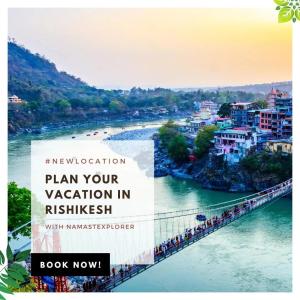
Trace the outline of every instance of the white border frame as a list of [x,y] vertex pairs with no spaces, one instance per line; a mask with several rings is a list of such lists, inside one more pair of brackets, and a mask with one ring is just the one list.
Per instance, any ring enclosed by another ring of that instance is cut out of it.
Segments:
[[[159,0],[53,0],[2,0],[0,3],[0,47],[1,51],[0,60],[0,96],[2,103],[0,111],[0,192],[1,198],[0,215],[0,249],[4,250],[6,246],[7,230],[7,100],[7,20],[7,9],[10,7],[119,7],[197,7],[224,8],[228,7],[247,8],[269,8],[274,10],[274,14],[278,14],[275,10],[275,5],[272,0]],[[80,299],[87,296],[91,299],[108,298],[139,299],[142,297],[146,299],[151,299],[154,297],[171,297],[175,299],[181,299],[185,297],[192,299],[197,299],[204,296],[210,299],[239,299],[242,297],[245,299],[253,299],[253,293],[200,293],[168,293],[166,295],[147,293],[113,293],[105,294],[91,293],[86,296],[81,293],[57,293],[53,294],[49,293],[19,293],[12,296],[7,296],[6,299],[38,299],[42,297],[44,299],[71,299]],[[290,299],[299,298],[300,292],[299,283],[299,241],[300,235],[295,233],[299,229],[299,219],[296,213],[300,211],[298,197],[300,193],[299,176],[297,179],[295,170],[300,166],[298,154],[293,156],[294,161],[293,216],[293,293],[254,293],[257,299]],[[293,26],[293,102],[294,106],[293,127],[296,134],[300,124],[299,111],[300,113],[300,22],[296,22]],[[294,135],[293,139],[294,147],[294,153],[298,153],[299,145],[299,139],[298,135]]]

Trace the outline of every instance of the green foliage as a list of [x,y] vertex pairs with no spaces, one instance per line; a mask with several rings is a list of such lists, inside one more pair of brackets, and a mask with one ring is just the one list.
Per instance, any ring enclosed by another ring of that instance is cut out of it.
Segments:
[[168,144],[168,152],[170,157],[176,162],[180,163],[186,161],[188,157],[188,148],[187,144],[186,139],[183,135],[179,134],[172,138]]
[[275,3],[281,6],[283,6],[288,5],[289,1],[287,0],[274,0]]
[[292,155],[289,154],[283,155],[279,152],[271,153],[273,152],[264,152],[260,153],[256,153],[251,155],[246,156],[245,158],[241,160],[241,166],[249,172],[253,174],[259,173],[265,176],[276,176],[279,180],[283,181],[288,179],[292,177]]
[[219,109],[218,113],[217,114],[221,117],[229,117],[231,113],[231,104],[229,103],[223,103]]
[[174,122],[173,120],[168,120],[164,125],[159,128],[159,137],[163,147],[167,148],[169,156],[176,162],[181,163],[187,160],[188,154],[188,148],[186,140],[184,136],[178,132],[178,127]]
[[300,1],[298,0],[274,0],[274,2],[278,5],[275,9],[279,11],[278,16],[278,21],[279,23],[283,23],[291,21],[295,22],[300,19]]
[[125,111],[126,110],[126,106],[120,101],[115,99],[111,101],[109,105],[109,109],[114,113],[120,113]]
[[213,139],[215,130],[218,130],[218,127],[214,125],[208,125],[206,126],[205,126],[199,130],[197,136],[195,140],[195,154],[196,154],[198,158],[200,158],[206,153],[207,153],[209,148],[211,144],[211,140]]
[[299,8],[295,10],[295,14],[296,20],[297,18],[299,22],[300,20],[300,7],[297,7]]
[[258,109],[264,109],[268,107],[268,105],[267,101],[263,99],[260,99],[255,101],[255,105],[257,108]]
[[159,128],[159,137],[163,145],[163,146],[167,147],[172,138],[176,136],[178,133],[177,129],[178,127],[174,122],[173,120],[168,120],[164,125]]
[[27,271],[20,263],[25,261],[28,257],[31,251],[27,250],[23,251],[13,256],[12,250],[8,244],[6,252],[6,257],[0,250],[0,299],[5,299],[2,293],[13,294],[13,290],[17,289],[21,289],[23,284],[29,280],[29,275]]
[[65,99],[61,100],[59,100],[55,102],[55,105],[58,110],[64,112],[71,108],[71,105],[69,101]]
[[[8,230],[11,231],[24,224],[30,221],[31,215],[31,191],[26,188],[19,188],[15,182],[8,183]],[[26,236],[30,236],[30,227],[24,227],[17,232]]]
[[279,23],[282,23],[290,21],[293,18],[294,14],[294,10],[292,8],[288,7],[285,7],[281,8],[278,15],[278,19]]

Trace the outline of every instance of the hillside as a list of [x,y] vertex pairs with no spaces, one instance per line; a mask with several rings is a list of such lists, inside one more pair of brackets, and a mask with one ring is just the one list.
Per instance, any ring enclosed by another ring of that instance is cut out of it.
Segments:
[[[216,87],[213,87],[201,88],[205,91],[212,91],[216,92],[217,91],[224,92],[228,91],[233,92],[241,92],[257,94],[261,94],[265,95],[269,93],[272,88],[278,89],[282,91],[287,91],[291,96],[292,92],[292,82],[290,81],[286,81],[284,82],[262,83],[257,84],[253,84],[236,86]],[[196,91],[200,88],[179,88],[173,90],[177,91],[181,91],[190,92]]]
[[243,101],[250,101],[261,98],[259,94],[242,91],[228,91],[212,90],[176,91],[164,88],[144,89],[135,86],[130,90],[108,90],[100,89],[90,86],[78,78],[63,72],[58,71],[54,63],[39,54],[34,54],[25,48],[13,42],[8,42],[8,95],[16,95],[25,101],[21,104],[9,104],[8,119],[9,133],[25,132],[29,130],[51,124],[55,126],[68,123],[83,123],[95,120],[129,119],[137,117],[133,114],[139,109],[139,118],[157,118],[162,107],[167,110],[169,118],[174,112],[178,114],[193,110],[195,101],[211,100],[221,104],[226,102]]
[[292,83],[291,81],[288,81],[284,82],[278,82],[270,83],[256,84],[240,86],[236,86],[222,87],[218,90],[225,91],[242,91],[250,93],[260,93],[265,94],[269,93],[272,88],[278,89],[282,91],[287,91],[290,95],[292,92]]
[[59,72],[54,64],[38,54],[33,54],[28,50],[12,42],[8,42],[8,74],[9,78],[8,87],[8,91],[11,95],[15,94],[27,101],[54,101],[66,98],[68,99],[76,97],[77,98],[91,98],[99,96],[99,91],[95,88],[89,86],[78,78],[76,78],[64,72]]

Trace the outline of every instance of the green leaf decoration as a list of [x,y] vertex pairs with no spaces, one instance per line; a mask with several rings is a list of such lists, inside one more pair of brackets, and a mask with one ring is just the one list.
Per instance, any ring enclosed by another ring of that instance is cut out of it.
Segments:
[[9,267],[7,271],[9,277],[16,280],[23,282],[24,280],[24,279],[23,275],[22,275]]
[[299,7],[296,11],[295,9],[295,16],[300,22],[300,9]]
[[[30,250],[26,250],[18,253],[14,255],[8,243],[6,251],[6,255],[0,251],[0,265],[5,265],[0,268],[0,300],[5,300],[3,293],[13,294],[13,290],[20,288],[23,283],[27,280],[29,275],[27,269],[20,263],[25,261],[28,257],[30,253]],[[6,262],[6,265],[3,264]]]
[[13,294],[11,290],[1,283],[0,284],[0,290],[1,292],[9,294]]
[[278,18],[278,22],[280,23],[284,23],[289,21],[293,18],[294,14],[294,10],[292,8],[288,7],[283,7],[279,12]]
[[0,295],[0,300],[6,300],[1,294]]
[[[8,275],[4,273],[5,274],[1,274],[0,277],[1,280],[9,278],[8,277]],[[0,283],[1,283],[1,282],[0,281]]]
[[289,1],[285,0],[274,0],[274,1],[277,5],[284,6],[288,5]]
[[0,251],[0,265],[2,265],[5,261],[5,257],[2,251]]
[[9,244],[7,246],[6,255],[8,260],[11,261],[13,260],[13,254]]
[[16,258],[16,261],[20,262],[26,260],[28,257],[30,253],[30,250],[26,250],[21,252],[20,252],[17,254],[15,260]]
[[20,286],[15,280],[9,277],[8,278],[2,279],[3,283],[4,283],[8,286],[14,288],[19,288]]
[[10,265],[10,268],[18,273],[19,273],[24,276],[27,276],[28,274],[27,270],[21,265],[17,263],[13,263],[14,264]]

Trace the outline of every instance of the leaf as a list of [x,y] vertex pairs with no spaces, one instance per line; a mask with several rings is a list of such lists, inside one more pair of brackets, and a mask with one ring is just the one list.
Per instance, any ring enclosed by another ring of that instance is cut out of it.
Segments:
[[11,261],[12,259],[13,261],[13,254],[9,244],[8,243],[6,253],[7,259]]
[[0,277],[1,280],[8,278],[8,275],[6,274],[1,274]]
[[300,22],[300,8],[297,8],[297,10],[295,10],[295,16]]
[[288,7],[283,7],[279,12],[278,18],[278,22],[281,23],[287,22],[291,20],[294,14],[294,10],[292,8]]
[[0,292],[0,300],[6,300],[3,295],[2,296]]
[[9,277],[20,281],[23,282],[24,280],[24,279],[23,275],[22,275],[14,270],[13,270],[9,268],[7,271]]
[[5,257],[2,251],[0,251],[0,265],[2,265],[5,261]]
[[15,271],[23,275],[23,276],[27,276],[28,274],[27,270],[21,265],[17,263],[13,263],[15,264],[10,265],[10,268]]
[[2,280],[6,285],[11,287],[14,288],[19,288],[20,286],[14,279],[7,277],[9,278],[2,279]]
[[0,292],[1,292],[9,294],[13,294],[11,290],[4,285],[0,283]]
[[274,1],[277,5],[284,6],[288,5],[289,1],[287,0],[274,0]]
[[30,250],[27,250],[20,252],[16,255],[16,259],[15,260],[19,262],[23,261],[27,259],[30,253]]

